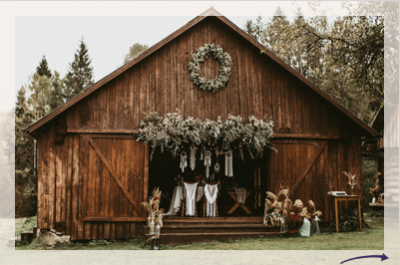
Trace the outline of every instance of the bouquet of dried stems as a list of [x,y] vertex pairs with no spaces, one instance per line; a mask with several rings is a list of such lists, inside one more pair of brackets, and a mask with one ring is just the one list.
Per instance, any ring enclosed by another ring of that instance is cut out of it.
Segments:
[[266,216],[268,213],[273,212],[277,213],[283,216],[286,216],[289,211],[290,213],[293,204],[292,203],[288,196],[289,194],[289,190],[288,186],[285,190],[281,185],[278,195],[276,195],[269,191],[266,192],[265,213]]
[[149,202],[142,202],[142,204],[144,208],[148,213],[148,217],[150,220],[154,220],[154,221],[156,225],[158,221],[159,222],[162,227],[162,219],[164,215],[164,209],[159,209],[160,201],[162,193],[162,190],[161,192],[158,186],[156,189],[155,187],[152,193],[152,196],[149,197]]
[[356,183],[356,176],[351,174],[351,172],[347,172],[343,171],[342,173],[346,176],[348,177],[348,183],[351,189],[351,194],[354,195]]
[[322,216],[322,212],[320,210],[316,210],[314,202],[311,200],[308,201],[309,206],[313,211],[311,215],[312,217],[317,216],[318,218]]

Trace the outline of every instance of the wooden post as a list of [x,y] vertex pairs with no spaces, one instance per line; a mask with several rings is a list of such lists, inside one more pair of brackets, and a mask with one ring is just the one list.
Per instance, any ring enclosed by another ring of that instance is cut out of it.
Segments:
[[360,199],[362,197],[358,197],[358,207],[359,221],[359,228],[361,232],[362,230],[362,221],[361,214]]
[[335,206],[335,212],[336,226],[337,234],[339,231],[339,224],[338,213],[338,209],[337,200],[338,199],[334,198]]

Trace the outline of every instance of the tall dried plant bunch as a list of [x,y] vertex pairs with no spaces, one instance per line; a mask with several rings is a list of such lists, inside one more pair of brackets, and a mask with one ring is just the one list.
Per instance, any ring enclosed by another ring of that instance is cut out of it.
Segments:
[[348,177],[348,184],[350,185],[351,189],[354,189],[356,185],[356,176],[351,174],[351,172],[347,172],[343,171],[342,173],[346,176]]
[[307,216],[308,214],[307,207],[303,207],[298,215],[298,216],[303,217],[309,217]]
[[320,210],[316,210],[314,202],[311,200],[308,201],[309,206],[313,211],[312,216],[313,216],[317,215],[316,216],[320,217],[322,216],[322,212]]
[[294,208],[294,212],[295,214],[299,214],[299,213],[302,209],[304,206],[303,202],[299,199],[296,199],[294,205],[293,203]]
[[163,192],[159,190],[159,187],[155,187],[157,188],[154,188],[152,192],[152,197],[153,195],[154,200],[161,200],[162,193]]

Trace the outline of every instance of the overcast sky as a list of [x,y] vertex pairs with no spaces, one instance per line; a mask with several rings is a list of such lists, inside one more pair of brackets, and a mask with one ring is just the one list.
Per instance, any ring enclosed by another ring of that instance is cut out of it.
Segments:
[[[38,16],[34,13],[30,16],[15,16],[15,80],[14,103],[0,98],[0,111],[9,110],[15,103],[15,97],[20,87],[29,83],[29,78],[35,71],[44,54],[47,58],[49,69],[58,71],[63,78],[67,72],[69,63],[74,60],[74,53],[77,49],[82,37],[87,45],[94,70],[94,80],[98,81],[122,65],[124,56],[128,51],[130,46],[136,42],[152,46],[184,25],[193,18],[212,6],[213,2],[193,2],[193,4],[185,2],[185,6],[196,5],[187,14],[191,16],[174,16],[170,14],[162,16],[158,10],[157,16],[148,16],[149,10],[144,8],[142,13],[135,9],[131,16],[111,16],[116,11],[110,9],[110,16]],[[305,2],[248,2],[245,6],[243,2],[218,2],[214,7],[239,27],[242,28],[247,19],[253,19],[261,13],[264,22],[267,22],[278,6],[282,7],[289,19],[293,16],[296,8],[300,5],[305,15],[313,15]],[[64,9],[60,8],[55,12],[40,11],[51,14],[63,13]],[[97,9],[99,4],[90,9],[86,9],[88,13]],[[123,2],[122,4],[137,6],[134,2]],[[64,3],[70,5],[77,5],[77,2]],[[168,8],[174,8],[170,4]],[[97,2],[103,4],[108,2]]]

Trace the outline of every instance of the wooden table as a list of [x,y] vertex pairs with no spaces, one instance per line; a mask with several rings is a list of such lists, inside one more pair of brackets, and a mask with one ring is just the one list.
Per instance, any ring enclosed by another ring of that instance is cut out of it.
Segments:
[[[248,214],[252,214],[252,213],[244,204],[240,204],[236,196],[236,192],[234,191],[230,191],[228,190],[227,192],[233,199],[236,202],[234,206],[226,213],[231,214],[239,207],[240,207]],[[251,191],[247,191],[246,198],[247,199],[250,195],[252,193]]]
[[359,225],[359,230],[362,231],[361,211],[361,203],[360,205],[361,196],[357,195],[334,196],[333,196],[328,195],[329,200],[328,198],[329,217],[329,221],[330,219],[331,213],[330,215],[331,210],[330,203],[332,199],[334,201],[336,226],[336,230],[338,234],[339,231],[339,226],[338,207],[338,201],[358,201],[358,205]]

